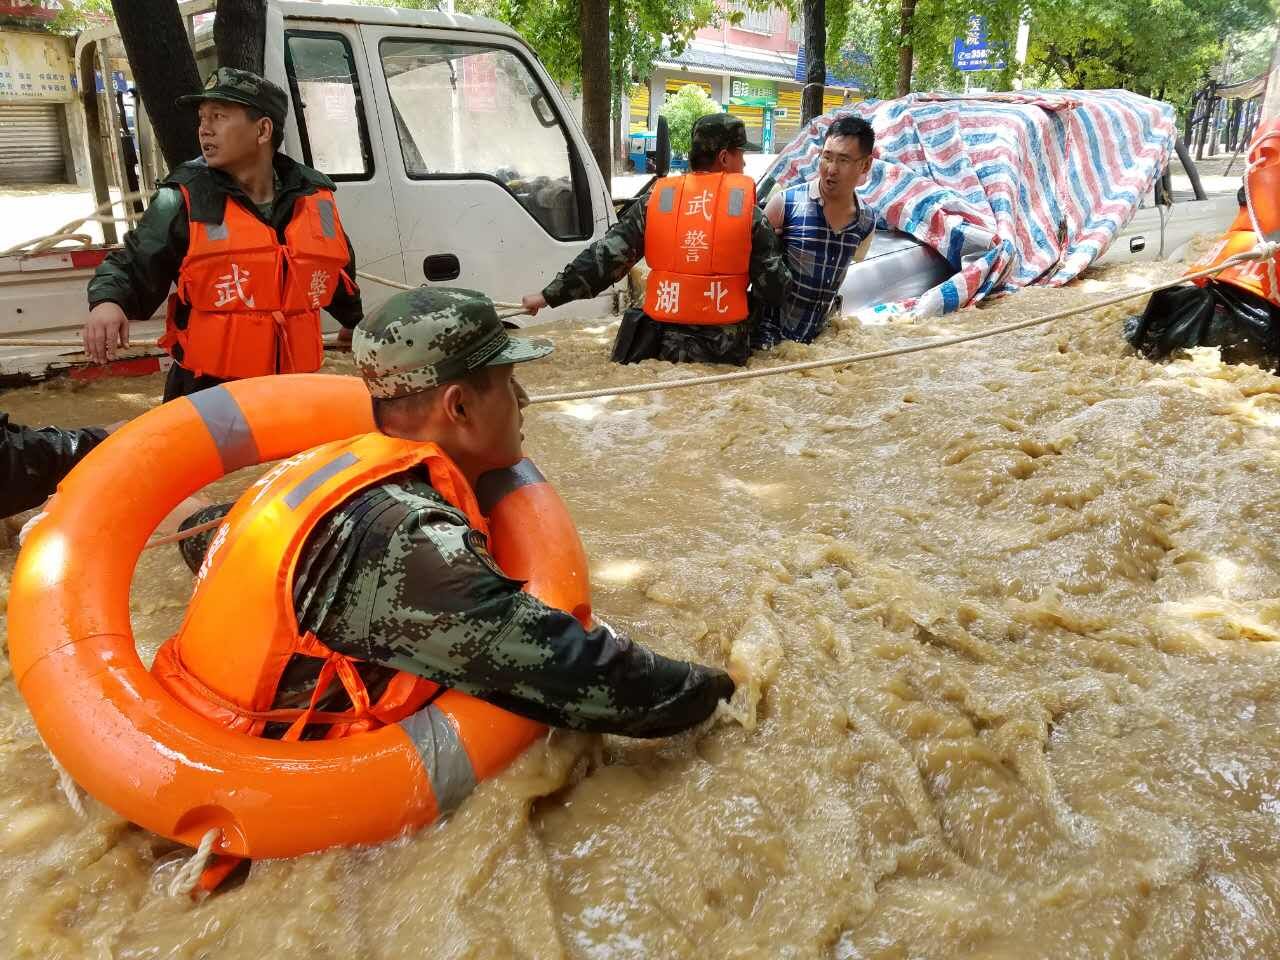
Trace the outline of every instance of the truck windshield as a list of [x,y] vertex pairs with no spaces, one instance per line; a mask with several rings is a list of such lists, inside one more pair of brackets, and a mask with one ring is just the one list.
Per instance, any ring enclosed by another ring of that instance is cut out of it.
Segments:
[[555,110],[526,64],[512,51],[492,46],[394,39],[386,39],[379,45],[406,172],[411,178],[478,177],[500,182],[550,234],[562,240],[584,236],[575,190],[570,145]]

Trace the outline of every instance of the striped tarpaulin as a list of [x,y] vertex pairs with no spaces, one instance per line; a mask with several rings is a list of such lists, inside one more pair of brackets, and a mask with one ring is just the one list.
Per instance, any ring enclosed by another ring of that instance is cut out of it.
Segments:
[[869,120],[876,133],[876,161],[858,196],[879,212],[879,226],[905,231],[944,254],[958,271],[951,279],[914,300],[886,306],[885,312],[931,316],[1034,283],[1057,286],[1071,281],[1104,252],[1131,217],[1172,154],[1176,133],[1173,107],[1121,90],[1103,91],[1033,91],[975,96],[918,94],[890,101],[864,101],[814,119],[783,151],[760,183],[757,196],[766,197],[774,185],[785,187],[816,176],[823,134],[837,116],[852,114]]

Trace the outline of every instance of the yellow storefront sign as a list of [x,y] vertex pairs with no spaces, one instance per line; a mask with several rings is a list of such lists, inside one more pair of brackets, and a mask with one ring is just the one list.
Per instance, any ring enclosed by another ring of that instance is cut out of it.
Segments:
[[0,32],[0,103],[16,101],[45,101],[60,102],[74,99],[71,62],[65,38],[46,34],[10,32]]

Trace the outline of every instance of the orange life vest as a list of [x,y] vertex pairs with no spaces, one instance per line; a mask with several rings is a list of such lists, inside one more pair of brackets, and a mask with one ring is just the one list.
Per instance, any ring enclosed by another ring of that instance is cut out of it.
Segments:
[[[180,345],[182,365],[196,374],[235,379],[272,374],[316,371],[324,360],[319,310],[329,304],[340,281],[351,289],[351,279],[345,273],[349,252],[332,192],[324,189],[297,199],[281,244],[274,228],[228,197],[221,224],[212,224],[190,219],[191,198],[186,186],[180,186],[188,207],[189,247],[169,302],[165,333],[158,345],[167,349]],[[190,307],[186,329],[178,329],[175,320],[179,303]]]
[[[152,670],[158,681],[186,707],[230,729],[259,736],[269,721],[292,724],[284,739],[298,739],[307,723],[329,723],[329,738],[364,732],[400,720],[419,710],[440,688],[435,683],[404,672],[395,675],[382,695],[373,704],[351,657],[329,650],[313,634],[299,635],[292,590],[296,563],[306,538],[318,522],[350,495],[387,477],[421,465],[427,467],[434,490],[466,515],[471,526],[487,535],[487,528],[471,487],[452,461],[434,444],[399,440],[377,432],[316,447],[280,464],[257,481],[237,502],[209,546],[185,620],[178,633],[161,647]],[[325,660],[308,709],[273,709],[282,674],[293,657],[298,654]],[[338,713],[319,712],[315,708],[334,676],[340,680],[355,708]]]
[[755,188],[753,179],[741,174],[697,173],[663,178],[655,185],[648,200],[644,255],[652,271],[647,282],[644,312],[654,320],[686,324],[723,325],[740,322],[748,316],[747,296]]
[[[1248,154],[1245,181],[1247,203],[1219,241],[1206,255],[1189,266],[1187,273],[1193,273],[1218,265],[1233,256],[1253,249],[1259,238],[1269,241],[1280,241],[1280,117],[1261,125],[1255,135]],[[1245,289],[1280,307],[1280,290],[1277,279],[1280,268],[1280,254],[1268,260],[1246,261],[1224,269],[1212,279]],[[1195,281],[1198,285],[1204,286],[1211,278],[1202,278]]]

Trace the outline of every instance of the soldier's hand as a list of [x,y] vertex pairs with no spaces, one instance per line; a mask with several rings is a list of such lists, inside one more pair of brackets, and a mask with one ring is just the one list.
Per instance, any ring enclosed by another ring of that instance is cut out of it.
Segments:
[[128,318],[118,304],[111,302],[97,304],[91,311],[83,332],[84,351],[92,362],[102,364],[114,358],[116,349],[128,346]]
[[353,328],[341,327],[337,334],[336,345],[339,350],[349,351],[351,348],[353,333]]
[[521,302],[524,309],[530,316],[536,316],[539,310],[547,306],[547,301],[542,293],[524,295]]

